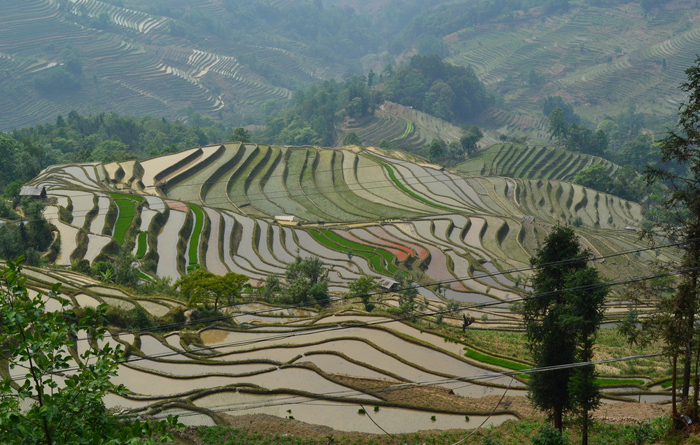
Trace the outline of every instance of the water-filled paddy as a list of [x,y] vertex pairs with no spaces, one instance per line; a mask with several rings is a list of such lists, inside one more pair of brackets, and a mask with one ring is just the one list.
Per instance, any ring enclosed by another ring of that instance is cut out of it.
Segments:
[[[358,415],[359,405],[327,401],[319,401],[302,397],[274,396],[263,396],[240,393],[223,393],[204,397],[195,401],[196,405],[235,415],[262,413],[284,418],[291,415],[297,420],[330,427],[342,431],[355,431],[382,434],[381,430],[367,417],[370,416],[384,429],[392,434],[407,433],[431,429],[469,429],[476,428],[485,420],[485,416],[470,416],[467,422],[464,415],[434,413],[427,411],[418,411],[396,408],[380,407],[379,412],[374,412],[372,404],[364,405],[368,415]],[[498,425],[506,421],[516,419],[511,415],[496,415],[491,417],[485,426]],[[435,421],[430,420],[435,415]],[[230,407],[230,411],[225,410]]]

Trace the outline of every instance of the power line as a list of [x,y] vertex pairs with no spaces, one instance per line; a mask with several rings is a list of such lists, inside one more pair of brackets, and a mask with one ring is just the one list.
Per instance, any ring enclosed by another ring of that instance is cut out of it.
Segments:
[[[482,275],[459,278],[452,280],[442,280],[423,285],[417,284],[411,287],[406,287],[395,290],[390,290],[376,291],[361,295],[340,297],[330,299],[331,302],[343,301],[368,296],[374,296],[399,293],[412,288],[427,288],[427,287],[458,282],[477,280],[481,278],[502,276],[511,273],[523,272],[560,265],[569,264],[584,261],[594,261],[632,254],[645,251],[677,246],[697,239],[692,239],[679,242],[646,248],[641,248],[598,256],[580,257],[554,262],[544,263],[535,267],[529,267],[510,269],[502,272],[492,273],[482,272]],[[196,325],[226,320],[231,318],[235,318],[235,315],[223,315],[187,322],[174,323],[147,328],[134,332],[134,334],[140,334],[172,328],[184,327],[190,325]],[[286,306],[281,310],[300,308],[317,305],[319,303],[309,301]],[[273,312],[279,312],[281,308],[271,308],[254,311],[245,311],[244,314],[256,315]],[[242,303],[238,303],[227,306],[222,306],[222,309],[233,307],[240,305]],[[509,300],[509,301],[496,303],[499,304],[506,304],[516,300]],[[114,337],[110,333],[107,337]],[[88,338],[81,338],[80,340],[85,340]]]
[[[360,327],[368,327],[405,320],[413,320],[437,315],[453,313],[453,309],[419,314],[410,314],[402,317],[382,319],[360,325],[342,325],[331,327],[305,330],[301,332],[292,332],[261,339],[254,339],[218,344],[215,348],[224,348],[248,346],[260,343],[310,335]],[[589,290],[650,280],[658,278],[673,276],[699,271],[700,267],[691,268],[672,271],[611,282],[599,283],[539,293],[513,300],[509,302],[522,301],[529,298],[541,298],[551,295],[556,295],[564,292]],[[169,351],[164,353],[138,356],[132,359],[128,359],[118,362],[122,364],[127,364],[144,360],[163,358],[202,351],[208,351],[213,348],[201,347],[184,351]],[[466,309],[476,309],[504,304],[504,301],[494,303],[484,303],[464,308]],[[76,367],[64,369],[59,372],[67,372],[80,369],[80,365]],[[17,378],[11,378],[12,382]],[[58,371],[51,374],[58,374]]]
[[[491,372],[475,376],[466,376],[446,378],[425,381],[395,384],[386,386],[385,388],[371,389],[373,394],[383,394],[393,392],[412,387],[438,386],[453,382],[465,382],[469,385],[474,385],[477,381],[490,380],[501,377],[514,377],[521,374],[532,374],[542,372],[549,372],[589,366],[601,365],[626,361],[658,357],[664,355],[659,353],[634,355],[597,361],[578,362],[544,367],[538,367],[514,371]],[[213,413],[232,411],[241,411],[254,408],[303,404],[312,402],[320,398],[327,398],[342,403],[342,397],[352,396],[362,391],[350,388],[343,390],[315,394],[316,399],[308,400],[296,400],[302,396],[290,396],[281,400],[253,405],[247,402],[221,405],[206,410]],[[178,416],[183,417],[195,416],[203,414],[198,412],[190,412]],[[406,399],[411,400],[419,397],[414,396]],[[512,386],[512,380],[506,391]],[[505,397],[505,392],[501,399]],[[492,416],[495,409],[491,412]]]
[[[337,186],[322,186],[314,185],[314,191],[306,192],[302,190],[300,194],[294,194],[287,191],[279,191],[279,196],[274,196],[274,192],[246,192],[245,195],[252,204],[256,201],[261,201],[261,202],[283,198],[289,198],[293,199],[299,197],[305,197],[319,195],[324,195],[322,189],[337,190]],[[408,169],[411,174],[410,178],[404,178],[403,183],[413,188],[415,186],[410,183],[411,179],[415,179],[423,185],[434,183],[451,183],[458,187],[455,180],[466,180],[462,175],[449,172],[447,173],[439,172],[451,180],[449,182],[436,177],[432,174],[418,175],[408,168],[402,165],[404,163],[409,163],[411,162],[395,159],[390,159],[377,154],[371,154],[385,160],[393,161],[404,168]],[[365,190],[383,189],[383,186],[375,187],[365,187],[365,184],[382,184],[391,179],[385,178],[374,181],[358,181],[358,186]],[[217,199],[205,200],[201,202],[206,205],[215,206],[218,204],[231,204],[230,199],[227,194],[227,198],[221,197]],[[172,187],[195,187],[207,184],[213,184],[213,182],[205,180],[203,183],[195,183],[191,182],[185,185],[176,183]],[[97,191],[93,193],[76,194],[68,195],[60,195],[52,190],[53,195],[70,197],[81,196],[94,196],[99,193],[108,193],[104,191]],[[353,170],[361,168],[382,168],[383,171],[386,168],[380,164],[365,166],[356,166]],[[322,172],[341,172],[345,170],[341,168],[330,170],[313,170],[317,173]],[[468,172],[463,171],[459,173],[469,175],[480,175],[481,170],[478,171]],[[529,172],[545,171],[550,169],[541,168],[543,169],[528,169]],[[268,178],[275,178],[284,177],[284,175],[272,175]],[[549,161],[542,161],[535,164],[548,165]],[[463,209],[452,209],[459,212],[463,212],[468,211]],[[433,191],[430,192],[438,196],[445,196]],[[421,178],[431,178],[431,180],[422,181]],[[83,214],[89,214],[92,210],[87,210]],[[511,178],[516,179],[526,180],[530,178]],[[437,204],[448,207],[449,205],[438,203]],[[497,172],[498,166],[492,166]],[[353,190],[348,190],[352,193],[355,194]],[[346,183],[348,189],[351,187]],[[261,198],[254,198],[259,195]],[[430,167],[423,167],[422,168],[427,169]],[[300,188],[304,187],[300,183]],[[110,193],[120,193],[118,191]],[[127,200],[129,195],[125,195]],[[77,211],[72,214],[76,215]],[[402,177],[402,173],[398,172]],[[176,175],[173,179],[177,179]],[[465,192],[465,196],[469,195]],[[451,177],[450,175],[458,177]],[[548,148],[546,146],[541,147]],[[420,212],[422,210],[416,210]],[[79,212],[79,214],[84,212]]]

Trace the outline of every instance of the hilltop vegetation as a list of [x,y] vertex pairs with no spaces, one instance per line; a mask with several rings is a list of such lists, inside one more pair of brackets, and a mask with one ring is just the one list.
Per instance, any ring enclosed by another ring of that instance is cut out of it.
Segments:
[[[562,0],[533,0],[512,2],[465,0],[460,2],[399,0],[370,4],[349,0],[333,2],[198,1],[84,0],[77,2],[41,0],[7,0],[0,23],[0,91],[6,99],[0,107],[1,128],[5,130],[50,121],[73,110],[90,114],[105,110],[129,114],[185,119],[194,111],[230,125],[261,124],[292,97],[292,92],[326,79],[365,74],[376,83],[389,71],[400,73],[394,83],[418,86],[417,95],[387,89],[396,102],[414,106],[449,121],[479,118],[477,123],[520,137],[542,138],[540,98],[561,96],[592,128],[608,116],[616,116],[630,107],[645,116],[670,117],[681,97],[674,91],[698,44],[697,14],[684,3],[648,0],[638,3],[589,1],[573,3]],[[495,103],[476,99],[464,108],[460,89],[444,77],[441,83],[422,71],[423,80],[403,71],[414,55],[437,55],[480,78]],[[22,25],[32,19],[32,33]]]
[[72,110],[65,118],[59,115],[54,123],[17,129],[7,133],[0,132],[0,150],[4,160],[11,160],[0,165],[0,189],[4,190],[7,185],[15,181],[26,182],[50,165],[77,162],[100,162],[123,161],[177,152],[187,147],[225,141],[230,137],[232,130],[207,118],[192,113],[189,124],[147,117],[137,118],[112,113],[84,116]]
[[485,89],[470,67],[457,67],[448,63],[444,63],[437,54],[429,56],[413,56],[409,63],[392,74],[384,87],[386,98],[406,106],[413,107],[442,119],[449,121],[463,122],[467,119],[475,117],[492,102]]

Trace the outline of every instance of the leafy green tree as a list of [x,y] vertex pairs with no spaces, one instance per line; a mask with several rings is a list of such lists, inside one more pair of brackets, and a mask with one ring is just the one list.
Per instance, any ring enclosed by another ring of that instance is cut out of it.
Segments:
[[246,276],[234,273],[228,273],[222,277],[201,269],[199,269],[182,278],[175,283],[175,287],[180,289],[183,296],[188,299],[188,305],[192,307],[209,300],[214,300],[214,312],[218,311],[218,306],[220,298],[227,298],[229,304],[241,297],[241,292],[248,279]]
[[472,126],[467,129],[466,126],[461,133],[463,133],[460,139],[460,144],[464,153],[471,155],[477,151],[478,147],[478,143],[484,136],[483,132],[476,126]]
[[18,179],[18,180],[13,181],[6,186],[3,195],[4,198],[13,202],[13,203],[17,203],[20,198],[19,194],[21,189],[24,184],[22,180]]
[[251,142],[251,136],[249,131],[241,127],[237,127],[234,131],[230,139],[230,141],[234,142],[249,143]]
[[283,292],[287,300],[293,303],[297,303],[314,302],[324,304],[328,302],[328,281],[326,277],[326,270],[323,261],[319,258],[315,256],[304,258],[298,256],[293,263],[289,263],[286,273],[286,286]]
[[555,141],[559,146],[564,146],[568,135],[569,126],[564,117],[564,111],[560,108],[555,108],[549,116],[548,131],[551,140]]
[[[700,308],[700,191],[700,152],[698,148],[700,144],[700,56],[694,65],[686,70],[687,81],[679,87],[688,97],[680,106],[678,128],[670,131],[668,136],[662,142],[660,149],[662,156],[661,162],[686,166],[691,174],[679,174],[676,170],[653,167],[647,168],[646,173],[648,182],[662,181],[670,187],[671,192],[665,205],[675,219],[668,224],[664,224],[661,228],[667,236],[686,241],[681,247],[683,254],[680,267],[691,271],[682,275],[670,305],[671,310],[664,311],[667,315],[666,324],[662,325],[665,332],[673,332],[669,345],[674,377],[678,374],[682,375],[681,390],[681,413],[691,416],[694,421],[698,421],[698,369],[695,365],[695,394],[691,403],[690,398],[690,385],[693,372],[693,364],[698,362],[700,355],[699,333],[696,324],[696,314]],[[673,403],[673,416],[677,419],[678,413],[674,396]],[[676,383],[674,378],[672,393],[676,394]],[[682,370],[676,369],[679,360]]]
[[352,132],[347,133],[344,138],[343,141],[343,145],[351,145],[362,146],[362,143],[359,137],[356,133],[351,131]]
[[[536,367],[546,367],[573,363],[576,358],[576,339],[564,321],[570,316],[570,305],[565,290],[569,279],[578,272],[586,269],[586,264],[589,253],[581,247],[574,232],[570,227],[556,226],[546,238],[542,246],[530,260],[531,264],[535,271],[531,281],[533,292],[526,296],[522,306],[522,312],[528,343]],[[535,373],[532,375],[528,386],[530,398],[537,407],[548,413],[556,429],[562,431],[564,413],[572,408],[572,400],[568,387],[572,372],[569,368]]]
[[263,297],[268,301],[272,300],[275,295],[281,291],[281,285],[279,277],[275,275],[269,275],[265,281],[263,288]]
[[574,183],[606,193],[612,189],[614,181],[609,174],[607,166],[601,165],[591,165],[577,172],[573,180]]
[[[567,289],[565,296],[569,309],[568,316],[562,322],[568,328],[576,343],[575,358],[578,363],[593,361],[594,347],[597,332],[603,320],[606,298],[610,289],[603,287],[595,287],[603,282],[596,268],[588,267],[574,273],[567,278],[565,285]],[[591,422],[590,413],[600,405],[600,390],[595,381],[597,376],[594,365],[576,367],[572,371],[568,386],[573,411],[577,414],[581,427],[582,445],[587,445],[589,426]]]
[[441,139],[433,139],[428,148],[429,157],[433,160],[443,157],[446,153],[447,149],[445,142]]
[[478,114],[492,103],[492,97],[487,93],[483,84],[478,78],[471,67],[458,67],[444,62],[438,54],[424,55],[420,54],[411,58],[409,64],[396,71],[386,83],[385,92],[387,99],[407,106],[411,106],[444,119],[452,121],[464,121]]
[[375,308],[374,304],[370,302],[371,297],[371,293],[376,287],[373,277],[363,276],[350,284],[348,296],[352,298],[360,298],[364,305],[366,311],[371,312]]
[[173,440],[167,428],[177,426],[176,418],[169,417],[167,421],[155,422],[127,421],[109,412],[102,399],[109,393],[125,394],[125,387],[115,385],[109,380],[116,375],[122,350],[114,349],[108,344],[94,349],[90,348],[74,358],[68,351],[75,348],[75,339],[87,332],[97,341],[104,340],[106,329],[100,324],[106,307],[102,305],[95,310],[86,307],[84,316],[80,316],[71,309],[70,301],[59,296],[59,284],[47,296],[61,303],[62,309],[55,312],[47,312],[45,299],[40,296],[31,296],[25,286],[26,279],[20,275],[20,259],[17,263],[8,262],[0,287],[0,341],[4,358],[13,372],[11,376],[5,375],[0,382],[0,434],[3,444],[57,444],[150,444]]

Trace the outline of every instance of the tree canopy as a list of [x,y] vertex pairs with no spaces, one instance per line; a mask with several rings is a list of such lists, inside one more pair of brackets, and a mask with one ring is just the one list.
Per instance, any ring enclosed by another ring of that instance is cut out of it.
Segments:
[[[530,261],[535,271],[531,281],[533,292],[526,296],[522,308],[527,339],[536,367],[545,367],[563,365],[591,360],[595,334],[602,320],[604,303],[608,288],[601,287],[587,288],[602,282],[597,270],[586,265],[590,253],[581,246],[573,229],[566,226],[555,226]],[[593,365],[573,369],[569,368],[533,373],[528,384],[529,394],[534,404],[549,415],[557,429],[562,430],[564,414],[571,410],[580,416],[585,438],[589,419],[589,412],[600,402]]]
[[0,383],[0,434],[3,444],[122,444],[145,445],[172,439],[166,428],[178,425],[175,418],[170,417],[167,421],[155,422],[128,421],[108,412],[103,400],[107,393],[124,394],[124,386],[111,384],[110,379],[116,375],[122,352],[118,346],[115,350],[108,343],[94,349],[89,347],[78,355],[72,356],[68,350],[76,347],[75,339],[89,332],[92,339],[103,341],[107,330],[101,324],[105,309],[103,304],[95,310],[87,307],[82,314],[73,310],[70,301],[60,296],[57,284],[47,297],[59,302],[62,308],[56,312],[47,311],[45,297],[28,294],[18,263],[8,262],[0,287],[0,342],[13,377],[4,375]]
[[420,55],[414,56],[407,65],[397,70],[386,83],[384,90],[387,99],[406,106],[410,106],[448,121],[455,122],[460,122],[473,117],[477,115],[492,103],[492,99],[471,67],[458,67],[445,62],[436,54],[424,56]]

